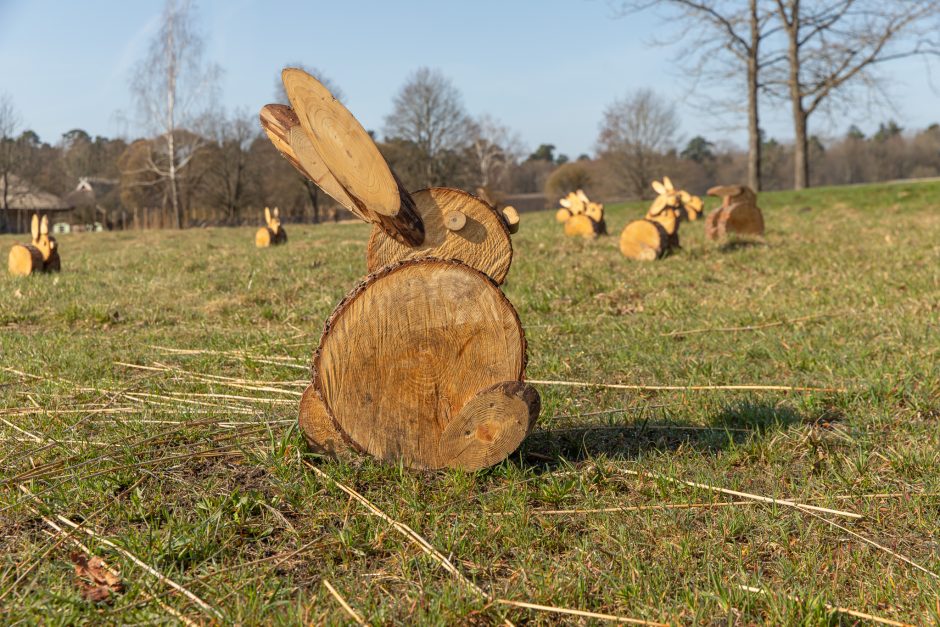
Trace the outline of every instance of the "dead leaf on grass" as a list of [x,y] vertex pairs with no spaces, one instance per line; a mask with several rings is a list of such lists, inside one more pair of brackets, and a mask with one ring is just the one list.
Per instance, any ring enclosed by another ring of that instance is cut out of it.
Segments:
[[107,568],[103,560],[98,557],[93,557],[89,559],[81,553],[71,553],[70,558],[74,565],[77,582],[83,597],[92,602],[104,602],[109,600],[113,594],[123,592],[124,586],[120,577]]

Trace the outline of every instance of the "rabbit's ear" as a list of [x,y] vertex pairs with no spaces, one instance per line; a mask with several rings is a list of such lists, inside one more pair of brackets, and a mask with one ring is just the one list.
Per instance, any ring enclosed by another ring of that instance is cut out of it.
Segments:
[[661,182],[654,180],[652,183],[652,187],[657,193],[661,195],[666,194],[666,187]]
[[588,202],[588,199],[585,193],[582,189],[578,189],[576,192],[578,199],[579,199],[584,202]]
[[49,229],[48,216],[44,215],[41,220],[40,225],[40,235],[48,235]]
[[660,214],[666,207],[666,200],[664,195],[659,195],[653,202],[648,211],[648,215],[655,216]]
[[570,208],[571,206],[571,202],[570,200],[566,198],[562,198],[559,202],[560,205],[565,208]]
[[39,214],[34,214],[31,221],[31,231],[32,239],[35,243],[39,238]]
[[664,176],[663,181],[664,186],[666,190],[670,192],[674,191],[674,187],[669,177],[668,176]]
[[277,207],[275,207],[273,211],[273,217],[279,219],[279,208]]
[[266,224],[270,225],[271,221],[271,212],[269,208],[265,206],[264,212]]

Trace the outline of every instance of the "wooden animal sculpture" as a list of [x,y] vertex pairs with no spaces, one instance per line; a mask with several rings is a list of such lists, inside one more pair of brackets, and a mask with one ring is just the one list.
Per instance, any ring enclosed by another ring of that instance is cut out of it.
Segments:
[[272,210],[265,206],[264,214],[266,226],[261,228],[256,232],[255,239],[255,243],[258,248],[262,248],[287,243],[287,237],[286,232],[282,226],[279,217],[279,209],[276,207]]
[[649,261],[661,258],[673,250],[680,247],[678,232],[679,224],[684,220],[695,221],[701,213],[703,206],[702,199],[683,190],[676,190],[670,179],[665,176],[662,182],[653,181],[652,186],[657,195],[650,207],[644,219],[629,223],[622,233],[620,240],[620,249],[623,255],[632,259]]
[[579,189],[558,201],[561,207],[556,213],[556,220],[564,225],[565,234],[569,236],[579,236],[589,239],[594,239],[603,234],[607,233],[604,217],[604,204],[590,201],[583,190]]
[[34,214],[31,223],[31,244],[17,244],[13,246],[9,254],[8,267],[11,274],[17,276],[24,276],[41,272],[60,272],[61,264],[56,240],[49,235],[48,216],[43,216],[41,221],[38,214]]
[[515,212],[500,211],[474,195],[452,188],[431,188],[409,193],[382,157],[367,131],[317,80],[300,70],[288,69],[281,74],[292,106],[268,105],[261,112],[262,125],[277,148],[299,170],[358,217],[374,225],[366,253],[371,274],[345,296],[328,319],[313,358],[313,378],[300,402],[299,426],[311,447],[324,454],[364,453],[415,468],[457,467],[472,470],[498,463],[517,448],[532,427],[541,407],[536,391],[524,383],[526,344],[518,314],[497,285],[506,277],[513,256],[509,236]]
[[711,187],[707,192],[711,196],[722,197],[722,205],[707,215],[705,226],[706,236],[712,240],[719,240],[724,238],[729,234],[736,234],[758,236],[764,236],[764,222],[761,210],[757,205],[755,192],[747,186],[741,185]]

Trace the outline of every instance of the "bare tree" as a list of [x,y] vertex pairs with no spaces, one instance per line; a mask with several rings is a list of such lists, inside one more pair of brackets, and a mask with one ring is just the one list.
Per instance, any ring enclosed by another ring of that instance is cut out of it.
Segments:
[[739,115],[741,99],[739,90],[740,80],[745,78],[748,143],[748,185],[759,192],[761,186],[761,147],[759,105],[759,97],[762,87],[762,75],[767,66],[779,60],[779,53],[764,50],[764,42],[780,29],[773,23],[774,7],[768,0],[676,0],[653,2],[645,0],[628,0],[619,5],[626,14],[656,6],[672,9],[664,16],[663,22],[679,25],[682,44],[682,70],[697,82],[704,80],[714,92],[706,97],[720,109]]
[[484,114],[475,120],[471,132],[472,140],[470,146],[479,186],[487,188],[499,183],[510,167],[516,163],[523,152],[522,143],[517,134],[488,114]]
[[0,232],[6,231],[8,213],[10,189],[10,175],[16,167],[17,155],[17,143],[14,137],[19,123],[18,116],[14,108],[12,100],[9,95],[3,93],[0,97],[0,185],[2,185],[2,194],[0,194]]
[[177,229],[185,225],[185,209],[180,193],[180,171],[185,169],[203,142],[198,132],[180,133],[182,129],[192,130],[198,125],[200,116],[211,107],[214,88],[219,71],[216,66],[203,64],[203,42],[195,28],[195,17],[192,4],[187,0],[166,0],[160,29],[151,42],[148,53],[135,68],[131,81],[132,94],[145,127],[159,139],[158,148],[151,151],[142,165],[156,175],[155,182],[165,186],[164,198],[170,203]]
[[431,186],[443,183],[442,179],[444,163],[440,163],[445,154],[457,152],[468,144],[472,123],[464,109],[460,92],[442,72],[424,67],[419,69],[410,76],[394,99],[393,111],[385,120],[385,133],[388,138],[409,141],[415,144],[419,152],[426,185]]
[[221,111],[213,116],[209,127],[211,131],[211,144],[206,147],[207,157],[206,196],[211,206],[222,208],[229,223],[236,223],[250,195],[249,151],[252,144],[260,135],[256,117],[244,111],[238,111],[230,117]]
[[787,68],[770,82],[791,102],[795,138],[794,157],[794,187],[799,190],[810,184],[809,136],[807,130],[810,116],[827,105],[837,104],[840,99],[848,105],[858,101],[852,87],[869,91],[877,87],[881,78],[875,72],[877,66],[889,61],[917,55],[940,55],[940,24],[936,20],[940,14],[940,0],[832,0],[805,2],[798,0],[775,0],[779,19],[785,33]]
[[660,177],[665,153],[675,148],[674,143],[679,124],[674,105],[664,100],[648,89],[642,89],[625,98],[616,100],[605,109],[598,140],[598,149],[603,159],[609,162],[616,170],[629,178],[628,191],[639,197],[648,195],[650,180]]

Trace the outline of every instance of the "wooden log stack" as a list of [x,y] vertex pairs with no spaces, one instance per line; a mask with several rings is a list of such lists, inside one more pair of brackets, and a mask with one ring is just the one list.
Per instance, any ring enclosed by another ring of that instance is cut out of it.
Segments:
[[31,221],[31,244],[15,244],[10,250],[8,262],[9,273],[15,276],[25,276],[37,273],[59,272],[62,268],[56,240],[49,233],[48,216],[42,216],[41,220],[38,214],[34,214]]
[[675,188],[669,177],[664,177],[663,181],[653,181],[652,186],[657,195],[643,219],[629,223],[621,234],[620,249],[623,255],[630,259],[650,261],[662,258],[680,246],[678,231],[681,221],[695,221],[704,209],[702,199],[683,190]]
[[262,227],[256,232],[255,239],[256,247],[261,248],[283,244],[287,242],[287,236],[279,217],[279,210],[276,206],[273,210],[265,206],[264,215],[266,225]]
[[762,213],[758,206],[755,192],[747,186],[741,185],[711,187],[707,192],[710,195],[722,198],[722,205],[711,212],[706,218],[705,224],[706,238],[713,240],[721,240],[731,234],[736,234],[761,237],[764,233],[764,221]]
[[559,200],[561,208],[556,211],[556,220],[564,225],[564,233],[569,237],[579,236],[589,239],[595,239],[599,236],[607,233],[606,224],[604,218],[604,204],[590,201],[583,190],[579,189]]
[[281,74],[291,106],[267,105],[261,111],[261,124],[278,151],[296,168],[355,215],[373,226],[366,253],[369,275],[345,296],[329,317],[313,357],[313,377],[300,402],[299,426],[310,446],[320,453],[338,455],[357,452],[411,467],[425,469],[455,467],[472,470],[498,463],[516,449],[533,426],[541,405],[536,391],[524,383],[526,346],[522,325],[514,308],[499,288],[513,260],[510,234],[519,223],[515,210],[497,211],[492,204],[460,190],[440,187],[408,192],[380,154],[371,137],[349,111],[317,80],[300,69],[287,69]]

